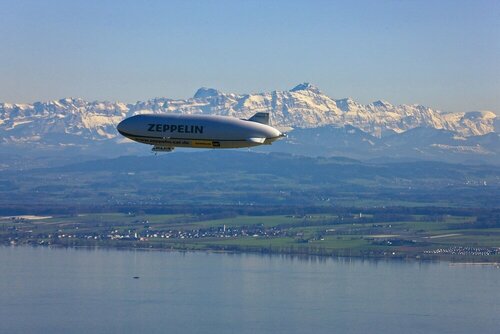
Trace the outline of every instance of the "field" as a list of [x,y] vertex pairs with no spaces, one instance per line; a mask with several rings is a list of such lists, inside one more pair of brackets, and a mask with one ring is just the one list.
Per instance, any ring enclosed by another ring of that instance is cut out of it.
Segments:
[[461,261],[484,261],[495,262],[500,260],[500,227],[485,228],[478,226],[476,217],[466,216],[443,216],[409,215],[393,221],[394,217],[366,214],[362,213],[337,215],[332,214],[249,216],[239,216],[216,218],[190,214],[160,215],[146,214],[142,215],[115,213],[44,217],[1,217],[0,222],[0,240],[5,244],[121,247],[246,252],[299,254],[310,255],[438,259]]
[[464,260],[477,261],[497,261],[500,244],[500,169],[496,166],[461,165],[432,162],[368,163],[345,158],[305,157],[283,154],[264,154],[235,151],[219,152],[212,151],[201,153],[179,153],[162,156],[129,156],[41,168],[6,170],[0,172],[0,239],[3,244],[124,247],[324,255]]

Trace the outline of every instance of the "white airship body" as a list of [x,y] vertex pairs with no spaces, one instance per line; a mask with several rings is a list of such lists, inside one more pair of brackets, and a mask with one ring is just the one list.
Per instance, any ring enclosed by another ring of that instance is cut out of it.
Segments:
[[236,148],[251,147],[271,143],[285,135],[269,125],[269,113],[258,113],[247,120],[225,116],[203,115],[168,114],[147,114],[135,115],[120,122],[117,127],[120,134],[132,140],[146,144],[153,145],[152,151],[171,151],[176,147],[211,148]]

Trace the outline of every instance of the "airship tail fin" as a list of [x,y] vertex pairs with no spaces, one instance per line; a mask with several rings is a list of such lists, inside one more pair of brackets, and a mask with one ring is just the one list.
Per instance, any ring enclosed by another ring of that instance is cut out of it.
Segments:
[[269,125],[269,113],[262,112],[258,112],[250,118],[248,120],[250,121],[257,122],[262,124]]

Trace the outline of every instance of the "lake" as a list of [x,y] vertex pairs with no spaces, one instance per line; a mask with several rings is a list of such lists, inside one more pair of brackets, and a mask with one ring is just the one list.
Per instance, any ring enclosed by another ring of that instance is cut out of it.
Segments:
[[0,333],[279,333],[498,333],[500,326],[500,269],[494,266],[478,265],[456,265],[445,262],[415,262],[320,258],[302,258],[275,255],[162,252],[156,251],[89,249],[63,249],[43,247],[0,247]]

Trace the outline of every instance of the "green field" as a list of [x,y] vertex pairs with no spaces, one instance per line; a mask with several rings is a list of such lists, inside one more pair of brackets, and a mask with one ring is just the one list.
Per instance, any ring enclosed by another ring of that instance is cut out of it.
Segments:
[[203,214],[172,214],[168,215],[108,213],[42,217],[1,217],[0,222],[0,241],[5,244],[25,244],[46,245],[124,247],[245,252],[278,253],[335,256],[382,257],[461,260],[474,261],[500,261],[500,227],[485,228],[477,225],[475,216],[440,216],[414,215],[398,216],[399,220],[390,221],[382,216],[361,213],[351,214],[272,215],[260,216],[237,215],[219,218]]

